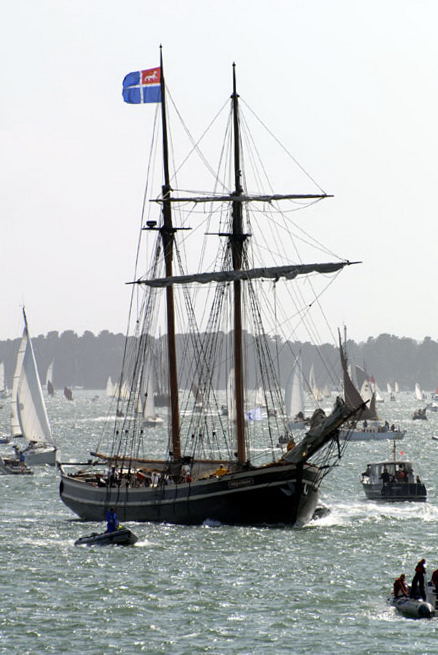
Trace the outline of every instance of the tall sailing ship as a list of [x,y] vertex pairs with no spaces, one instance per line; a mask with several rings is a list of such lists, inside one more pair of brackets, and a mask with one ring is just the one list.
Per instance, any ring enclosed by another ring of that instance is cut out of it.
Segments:
[[[278,262],[281,240],[290,234],[287,226],[276,245],[266,236],[272,210],[283,201],[309,205],[328,196],[319,187],[317,193],[253,194],[247,190],[243,165],[244,121],[236,85],[236,70],[233,64],[233,86],[226,141],[230,164],[220,190],[208,195],[183,193],[175,190],[175,176],[171,178],[166,97],[162,57],[158,68],[126,75],[123,92],[124,100],[133,104],[157,102],[157,119],[161,117],[162,165],[162,191],[155,200],[161,208],[160,220],[146,220],[141,233],[153,241],[148,272],[135,279],[132,289],[142,300],[131,304],[142,308],[133,322],[136,327],[135,339],[127,339],[120,388],[125,384],[130,391],[108,434],[109,447],[91,451],[94,460],[84,468],[61,465],[60,495],[64,503],[83,520],[102,520],[106,509],[113,506],[121,520],[200,524],[207,520],[240,525],[282,524],[303,525],[311,519],[317,506],[320,483],[342,455],[345,442],[339,443],[339,427],[356,412],[337,399],[332,413],[314,424],[297,445],[288,429],[278,365],[264,325],[264,305],[271,320],[275,312],[271,303],[278,283],[297,285],[302,276],[331,275],[350,263],[346,260],[310,264]],[[139,399],[144,392],[160,314],[165,314],[169,402],[167,431],[145,427],[137,410]],[[211,272],[187,272],[202,258],[191,249],[185,258],[181,250],[188,238],[187,213],[177,222],[175,218],[185,207],[192,221],[207,206],[206,235],[219,237],[221,246],[215,248]],[[251,421],[246,400],[250,374],[262,382],[267,414],[262,424]],[[177,334],[178,300],[187,312],[185,340],[181,328]],[[267,265],[256,259],[270,242],[275,265]],[[219,390],[231,376],[228,388],[233,397],[225,399],[229,412],[221,412],[224,400]],[[202,392],[202,407],[195,409],[196,397],[190,391],[195,383]],[[277,448],[280,435],[291,437],[289,450]],[[263,241],[256,242],[254,234],[261,227]],[[219,221],[218,229],[209,229],[212,221]],[[268,295],[263,290],[263,284],[271,286]],[[164,295],[165,311],[159,304]],[[207,283],[209,291],[201,295]]]

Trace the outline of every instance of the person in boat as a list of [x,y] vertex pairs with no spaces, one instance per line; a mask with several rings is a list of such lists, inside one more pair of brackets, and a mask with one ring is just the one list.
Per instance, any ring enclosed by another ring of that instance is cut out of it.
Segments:
[[391,477],[386,467],[387,466],[385,466],[381,475],[380,476],[381,480],[382,479],[383,484],[387,484],[391,481]]
[[107,528],[106,531],[108,533],[114,532],[118,529],[119,523],[117,515],[113,508],[110,508],[106,513]]
[[226,469],[222,463],[217,470],[212,474],[212,477],[221,477],[229,473],[229,470],[227,468]]
[[438,594],[438,569],[436,569],[432,574],[431,582],[435,590],[435,593]]
[[425,602],[426,598],[425,588],[426,560],[422,558],[417,564],[415,568],[415,574],[412,580],[410,594],[410,598],[416,598],[421,597]]
[[409,590],[408,586],[406,582],[406,578],[405,574],[401,574],[394,582],[393,588],[393,592],[394,598],[409,597]]
[[403,482],[407,481],[407,474],[406,472],[403,464],[400,464],[399,468],[398,469],[395,474],[397,481]]

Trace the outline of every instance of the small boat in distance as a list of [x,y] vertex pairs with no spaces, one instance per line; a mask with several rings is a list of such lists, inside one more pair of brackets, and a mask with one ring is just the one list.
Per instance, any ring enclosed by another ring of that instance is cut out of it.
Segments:
[[0,475],[10,474],[15,475],[30,475],[34,472],[22,461],[16,458],[6,458],[0,456]]
[[382,461],[368,464],[364,473],[362,473],[362,487],[368,499],[389,502],[399,502],[404,501],[425,502],[427,499],[427,492],[425,486],[418,476],[414,472],[413,466],[410,461],[400,460],[396,459],[396,445],[394,441],[393,448],[393,456],[391,460]]
[[89,546],[106,546],[110,545],[121,546],[128,546],[133,545],[138,541],[138,537],[130,530],[126,528],[119,528],[113,532],[95,533],[80,538],[75,541],[75,546],[80,546],[84,545]]
[[[339,331],[339,349],[343,374],[344,397],[346,405],[352,409],[356,409],[363,406],[355,422],[342,428],[339,433],[339,438],[354,441],[385,440],[399,440],[405,437],[405,431],[400,430],[395,424],[390,425],[388,421],[382,422],[377,414],[376,405],[376,397],[370,386],[369,382],[365,379],[361,387],[361,394],[352,381],[348,368],[348,360],[346,346],[346,334],[344,337],[344,343],[342,343]],[[362,421],[361,425],[356,421]]]
[[64,397],[69,401],[73,401],[73,396],[72,389],[68,387],[64,387]]

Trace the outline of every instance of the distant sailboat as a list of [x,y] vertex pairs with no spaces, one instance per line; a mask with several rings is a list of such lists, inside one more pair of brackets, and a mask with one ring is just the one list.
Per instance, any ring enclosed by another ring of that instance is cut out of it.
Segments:
[[106,395],[109,397],[113,397],[115,394],[114,384],[113,384],[111,376],[109,376],[107,380],[106,387]]
[[304,429],[308,422],[305,418],[304,395],[304,383],[302,369],[301,359],[298,355],[286,384],[285,393],[285,405],[286,413],[289,418],[288,427],[290,430],[299,429]]
[[310,390],[314,400],[317,402],[321,401],[323,397],[321,390],[317,387],[313,363],[310,368],[309,375],[309,384]]
[[52,361],[49,365],[47,372],[46,379],[46,384],[48,395],[52,397],[56,394],[55,393],[53,381],[53,370],[54,362],[52,359]]
[[421,401],[424,399],[424,395],[418,383],[416,383],[414,392],[415,396],[416,399]]
[[68,387],[64,387],[64,397],[69,401],[73,401],[73,395],[72,390]]
[[5,370],[4,363],[0,361],[0,398],[6,398],[10,395],[7,386],[5,382]]
[[26,315],[23,309],[25,326],[17,357],[17,363],[14,377],[13,394],[13,400],[11,404],[11,428],[13,436],[22,436],[27,442],[26,447],[21,450],[15,445],[16,455],[30,464],[46,464],[55,465],[56,461],[57,450],[53,443],[52,433],[46,409],[31,339],[29,333]]
[[142,411],[143,417],[143,426],[148,427],[156,427],[162,425],[164,422],[162,418],[156,414],[154,398],[154,387],[151,374],[147,379],[145,391],[143,398],[143,407]]
[[348,362],[345,344],[343,346],[339,333],[339,343],[341,363],[343,374],[344,397],[346,405],[353,410],[363,407],[357,415],[359,420],[363,421],[363,430],[354,424],[349,428],[340,430],[340,437],[345,439],[358,440],[402,439],[406,433],[398,429],[393,425],[391,429],[387,422],[382,426],[376,408],[376,402],[375,395],[368,380],[363,381],[360,393],[349,376]]

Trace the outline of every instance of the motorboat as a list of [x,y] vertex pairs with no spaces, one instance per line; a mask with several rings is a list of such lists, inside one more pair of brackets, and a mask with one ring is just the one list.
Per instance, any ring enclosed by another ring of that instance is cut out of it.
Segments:
[[76,540],[74,545],[79,546],[83,545],[90,546],[105,546],[109,545],[126,546],[133,545],[138,541],[138,537],[133,532],[127,528],[120,528],[112,532],[96,533],[92,533],[88,536],[84,536]]
[[386,423],[382,423],[379,421],[364,421],[362,426],[358,425],[353,425],[342,428],[339,433],[339,437],[342,439],[347,439],[350,441],[373,441],[400,440],[404,438],[406,431],[401,429],[397,426]]
[[34,473],[24,462],[19,460],[15,458],[8,458],[0,457],[0,475],[8,474],[21,475],[30,475]]
[[363,489],[368,499],[373,500],[397,502],[406,501],[425,502],[427,498],[427,492],[425,486],[418,476],[414,474],[412,463],[408,461],[395,460],[395,447],[394,445],[394,456],[392,460],[378,462],[368,464],[361,480]]
[[426,412],[428,408],[429,407],[426,407],[422,409],[421,408],[414,411],[412,418],[414,420],[427,420],[427,417]]

